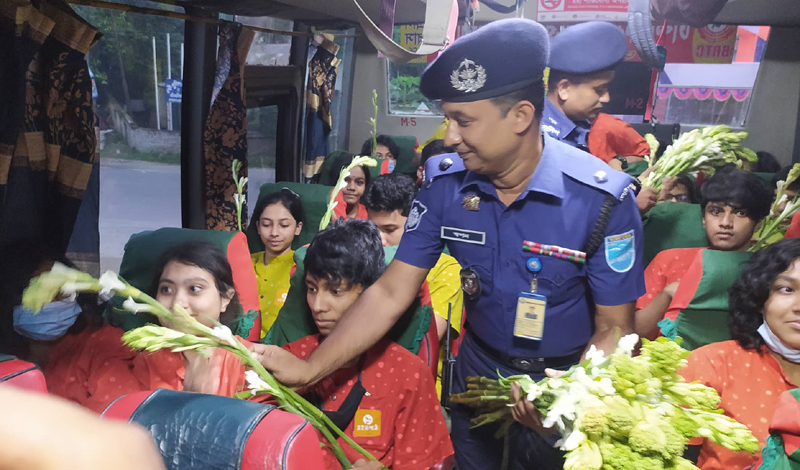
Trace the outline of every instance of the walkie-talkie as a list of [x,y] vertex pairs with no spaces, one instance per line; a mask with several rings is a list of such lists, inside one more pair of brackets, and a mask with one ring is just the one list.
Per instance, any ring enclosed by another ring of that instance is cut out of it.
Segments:
[[448,310],[445,339],[445,353],[442,364],[441,385],[441,396],[440,403],[442,407],[447,408],[449,407],[449,397],[451,393],[454,373],[455,362],[456,360],[451,351],[451,324],[452,304],[448,304]]

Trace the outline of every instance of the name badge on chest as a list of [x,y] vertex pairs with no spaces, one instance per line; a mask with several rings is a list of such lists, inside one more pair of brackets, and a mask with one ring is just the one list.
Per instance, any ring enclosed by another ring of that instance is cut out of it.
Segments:
[[537,294],[538,286],[538,275],[542,267],[540,259],[534,257],[527,260],[526,267],[532,274],[531,288],[530,292],[521,292],[518,297],[513,334],[516,337],[534,340],[541,340],[543,336],[545,315],[547,306],[547,299],[544,295]]
[[486,241],[486,236],[485,232],[482,232],[464,229],[452,227],[442,226],[440,234],[441,239],[461,242],[480,245],[485,245]]

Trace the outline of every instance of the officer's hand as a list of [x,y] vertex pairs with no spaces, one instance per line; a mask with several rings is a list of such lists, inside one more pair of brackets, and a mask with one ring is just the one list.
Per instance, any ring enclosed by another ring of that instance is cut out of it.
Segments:
[[664,288],[664,292],[668,294],[671,298],[674,298],[676,292],[678,287],[679,287],[679,280],[668,285]]
[[532,402],[528,401],[526,397],[520,398],[521,392],[521,388],[519,384],[513,383],[511,387],[511,395],[512,401],[516,403],[511,409],[512,415],[515,420],[523,425],[532,429],[539,435],[548,435],[554,433],[556,429],[550,428],[545,428],[542,424],[542,416],[534,407]]
[[657,167],[657,165],[653,165],[655,166],[648,167],[645,171],[641,173],[638,177],[640,181],[644,181]]
[[312,385],[314,375],[310,364],[306,361],[298,358],[289,352],[279,347],[260,344],[252,344],[249,349],[254,357],[280,382],[285,385],[296,389]]
[[637,204],[639,208],[641,215],[646,213],[655,206],[658,201],[659,192],[655,188],[649,187],[643,187],[637,196]]

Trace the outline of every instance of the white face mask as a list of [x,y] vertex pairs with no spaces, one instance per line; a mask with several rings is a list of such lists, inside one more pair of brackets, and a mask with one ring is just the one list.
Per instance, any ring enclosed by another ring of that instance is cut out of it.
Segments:
[[759,327],[757,331],[761,336],[770,350],[777,354],[778,354],[788,361],[794,363],[800,364],[800,350],[790,348],[783,343],[772,331],[765,322]]

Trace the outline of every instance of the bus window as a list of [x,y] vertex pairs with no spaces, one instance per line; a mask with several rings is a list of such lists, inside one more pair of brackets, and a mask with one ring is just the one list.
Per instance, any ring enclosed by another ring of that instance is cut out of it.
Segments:
[[247,109],[248,173],[248,193],[247,198],[249,211],[253,211],[262,184],[275,182],[275,171],[278,105],[267,106]]
[[[428,58],[419,58],[405,64],[398,64],[387,60],[389,111],[390,114],[440,115],[441,113],[433,103],[422,95],[419,86],[421,76],[428,64]],[[394,41],[410,50],[415,50],[421,42],[422,36],[422,25],[403,25],[394,27]]]
[[[289,65],[290,49],[292,36],[259,32],[255,32],[254,38],[246,60],[247,65],[285,66]],[[293,31],[293,21],[269,17],[255,17],[235,16],[233,20],[246,25],[255,26],[280,31]]]
[[[761,59],[767,41],[769,27],[751,27],[717,26],[711,25],[699,33],[736,36],[734,47],[708,45],[694,48],[695,56],[702,55],[706,60],[726,63],[667,63],[664,71],[660,73],[653,114],[661,122],[678,122],[685,125],[714,125],[721,124],[737,127],[744,127]],[[715,57],[722,54],[726,57]]]
[[[181,226],[181,179],[180,164],[181,142],[181,97],[179,84],[182,72],[181,54],[184,34],[184,20],[76,5],[73,9],[91,24],[96,25],[105,35],[91,50],[87,58],[98,90],[94,104],[100,127],[100,201],[99,206],[100,270],[118,270],[125,244],[132,234],[147,230]],[[182,8],[150,2],[141,2],[147,7],[183,12]],[[167,92],[168,84],[173,91],[168,99]]]

